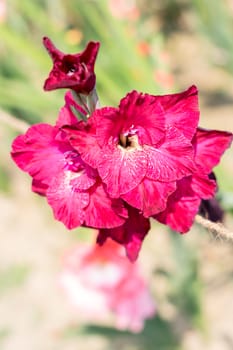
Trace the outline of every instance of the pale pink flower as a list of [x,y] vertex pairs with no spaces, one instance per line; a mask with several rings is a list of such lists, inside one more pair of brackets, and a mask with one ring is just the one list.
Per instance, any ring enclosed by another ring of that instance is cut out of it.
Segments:
[[4,23],[6,21],[7,13],[7,5],[6,0],[0,0],[0,23]]
[[172,75],[169,73],[161,69],[159,69],[154,72],[154,80],[158,83],[163,87],[167,89],[171,89],[172,88],[174,84],[174,80]]
[[128,329],[133,332],[140,332],[143,328],[145,319],[153,317],[155,313],[155,304],[149,292],[147,284],[145,280],[140,273],[138,263],[131,264],[125,256],[122,246],[108,239],[105,244],[101,247],[97,245],[80,244],[72,251],[68,253],[64,260],[64,265],[60,278],[62,286],[70,302],[77,311],[78,315],[91,323],[96,322],[109,322],[112,318],[114,324],[117,329],[124,330]]
[[135,0],[126,0],[128,1],[122,0],[109,0],[109,8],[111,15],[119,19],[137,20],[139,18],[140,14],[138,7],[137,8]]

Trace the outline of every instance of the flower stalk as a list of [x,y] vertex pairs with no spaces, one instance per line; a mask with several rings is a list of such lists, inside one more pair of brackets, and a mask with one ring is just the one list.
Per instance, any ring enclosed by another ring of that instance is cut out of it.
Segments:
[[206,229],[218,238],[224,238],[225,240],[233,242],[233,231],[228,230],[222,223],[219,223],[213,222],[205,218],[200,215],[196,215],[195,220],[196,223],[200,225]]
[[96,89],[95,87],[87,96],[87,104],[90,114],[92,114],[95,110],[100,108],[100,104],[98,96]]
[[20,132],[25,133],[30,126],[28,123],[22,120],[20,120],[14,116],[10,114],[9,113],[2,110],[0,110],[0,121],[12,128]]

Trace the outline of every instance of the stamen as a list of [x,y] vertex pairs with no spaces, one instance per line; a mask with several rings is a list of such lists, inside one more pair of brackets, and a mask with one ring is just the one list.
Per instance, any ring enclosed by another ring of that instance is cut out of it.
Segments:
[[125,148],[127,144],[127,136],[126,136],[122,134],[121,133],[119,137],[120,145]]
[[136,148],[138,149],[141,148],[138,142],[138,136],[136,135],[128,135],[120,134],[119,137],[119,146],[128,150],[132,150]]
[[66,162],[65,165],[65,169],[69,170],[73,172],[77,172],[81,170],[79,169],[83,169],[82,168],[80,161],[80,157],[78,153],[74,151],[67,151],[65,154],[65,158]]

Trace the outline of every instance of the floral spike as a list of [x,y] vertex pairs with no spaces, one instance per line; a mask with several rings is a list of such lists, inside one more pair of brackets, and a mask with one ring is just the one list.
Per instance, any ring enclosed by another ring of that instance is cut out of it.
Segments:
[[54,125],[42,123],[31,126],[25,134],[17,137],[13,142],[11,155],[16,164],[32,177],[32,190],[46,197],[56,219],[62,222],[69,230],[81,226],[99,229],[97,241],[101,246],[109,238],[123,245],[131,262],[137,259],[142,243],[150,228],[150,217],[158,221],[181,233],[189,232],[197,213],[202,211],[203,203],[212,204],[217,188],[217,181],[211,174],[233,139],[233,133],[215,130],[206,130],[198,127],[199,118],[198,91],[195,85],[180,93],[158,96],[143,93],[133,90],[121,99],[118,107],[100,107],[95,89],[95,78],[94,67],[99,47],[99,42],[89,42],[84,51],[77,54],[64,54],[56,48],[50,39],[44,37],[44,44],[53,61],[53,67],[44,85],[45,91],[60,88],[70,88],[65,97],[65,106],[61,108],[58,118]]

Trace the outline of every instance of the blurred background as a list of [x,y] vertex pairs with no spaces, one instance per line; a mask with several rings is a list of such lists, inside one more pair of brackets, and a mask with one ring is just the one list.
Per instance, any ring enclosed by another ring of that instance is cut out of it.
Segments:
[[[126,93],[134,89],[153,94],[178,92],[194,84],[199,88],[202,127],[233,131],[233,4],[232,0],[53,0],[0,0],[0,219],[0,350],[7,350],[76,350],[106,350],[111,349],[134,350],[172,350],[181,349],[229,350],[233,348],[233,245],[218,238],[197,226],[184,236],[169,232],[161,225],[153,222],[152,229],[145,241],[138,262],[148,283],[157,308],[156,316],[146,322],[144,330],[137,334],[116,329],[110,325],[90,324],[82,321],[80,315],[70,305],[58,283],[64,256],[69,249],[84,241],[93,242],[96,233],[82,229],[69,232],[59,223],[53,220],[52,213],[44,198],[39,198],[30,191],[30,178],[16,167],[11,160],[9,155],[12,139],[24,129],[26,123],[48,122],[53,123],[63,102],[64,91],[44,92],[42,87],[51,67],[51,60],[42,45],[42,36],[49,36],[59,49],[65,52],[74,53],[81,51],[90,39],[102,42],[96,64],[97,88],[102,106],[108,104],[115,106]],[[225,211],[225,225],[233,231],[233,149],[224,154],[221,165],[216,169],[219,185],[219,199]]]

